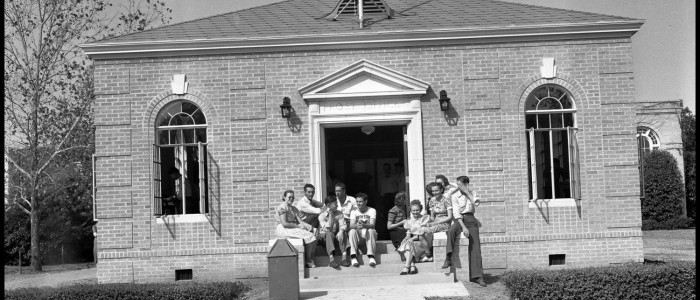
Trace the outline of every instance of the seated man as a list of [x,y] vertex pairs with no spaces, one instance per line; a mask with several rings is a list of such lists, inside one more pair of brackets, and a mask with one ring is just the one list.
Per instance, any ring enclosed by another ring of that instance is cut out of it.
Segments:
[[304,187],[304,196],[297,201],[293,202],[293,206],[297,208],[299,216],[303,222],[310,224],[314,229],[319,227],[318,217],[322,211],[323,204],[319,201],[314,200],[313,197],[315,194],[315,186],[311,184],[306,184]]
[[340,255],[346,247],[346,241],[343,237],[346,225],[343,214],[342,212],[338,210],[338,204],[335,196],[328,196],[324,199],[324,203],[327,209],[319,215],[319,231],[317,240],[325,243],[325,247],[329,257],[329,266],[333,268],[339,267],[339,265],[335,262],[334,255]]
[[374,267],[376,264],[374,257],[374,252],[377,238],[377,234],[375,230],[376,213],[375,209],[367,206],[368,195],[359,192],[356,197],[357,210],[353,210],[350,215],[350,226],[349,237],[351,252],[351,257],[352,265],[359,268],[359,263],[357,259],[358,247],[361,240],[365,242],[367,247],[367,254],[370,266]]

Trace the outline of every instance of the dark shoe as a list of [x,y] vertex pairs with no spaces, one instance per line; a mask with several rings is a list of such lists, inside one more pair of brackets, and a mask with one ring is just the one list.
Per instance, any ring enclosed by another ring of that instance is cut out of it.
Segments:
[[337,263],[333,260],[331,260],[329,264],[329,267],[333,268],[337,268],[339,267]]
[[418,272],[417,268],[415,266],[411,266],[409,272],[409,274],[417,274]]
[[401,272],[400,275],[405,275],[409,274],[409,269],[405,267],[404,267]]
[[481,287],[485,287],[487,286],[483,279],[484,278],[479,277],[481,278],[477,278],[479,279],[475,280],[475,283],[479,284]]
[[444,269],[450,268],[452,265],[451,260],[447,259],[446,259],[441,268]]

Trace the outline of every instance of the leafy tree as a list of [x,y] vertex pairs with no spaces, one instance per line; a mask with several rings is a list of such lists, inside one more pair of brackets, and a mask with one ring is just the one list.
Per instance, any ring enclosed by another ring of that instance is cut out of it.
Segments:
[[26,218],[26,214],[17,207],[13,205],[6,205],[5,209],[4,238],[5,260],[5,264],[15,264],[21,254],[23,265],[29,261],[30,257],[29,253],[30,239],[30,228],[29,219]]
[[654,150],[650,153],[645,155],[644,160],[644,170],[645,196],[642,201],[642,220],[654,220],[658,222],[662,222],[679,217],[682,213],[682,204],[685,198],[683,191],[682,178],[676,161],[670,152],[663,150]]
[[689,108],[685,107],[682,111],[680,121],[681,125],[683,146],[684,151],[695,151],[695,136],[696,120],[695,116]]
[[78,45],[83,43],[116,35],[128,33],[167,23],[171,12],[161,1],[122,0],[115,6],[107,0],[5,0],[4,20],[5,30],[5,90],[4,94],[5,138],[5,159],[9,166],[11,177],[7,185],[11,191],[9,203],[29,215],[31,230],[31,263],[33,270],[42,270],[40,239],[41,215],[50,217],[57,216],[51,209],[62,207],[49,205],[50,201],[62,195],[67,198],[65,191],[76,184],[76,178],[84,180],[80,172],[91,174],[90,164],[85,162],[85,157],[94,152],[94,134],[92,128],[92,103],[94,98],[92,79],[92,66]]
[[696,119],[694,115],[687,106],[682,110],[680,120],[682,133],[683,147],[684,172],[685,178],[685,186],[686,204],[688,216],[694,219],[696,218],[696,205],[695,184],[696,186],[695,161],[695,135]]

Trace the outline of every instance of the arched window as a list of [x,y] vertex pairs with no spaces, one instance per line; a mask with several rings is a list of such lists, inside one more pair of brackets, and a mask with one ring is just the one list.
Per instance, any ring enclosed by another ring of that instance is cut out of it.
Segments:
[[644,179],[644,156],[650,153],[651,151],[659,149],[660,145],[660,141],[658,136],[655,131],[647,127],[639,126],[637,129],[638,159],[639,172],[640,176],[640,192],[641,198],[645,198]]
[[580,199],[579,167],[578,150],[576,135],[576,110],[574,100],[570,93],[562,87],[557,85],[547,84],[537,88],[528,95],[525,104],[526,137],[528,149],[528,174],[530,182],[529,189],[530,199],[548,199],[569,198]]
[[154,211],[156,215],[171,214],[199,214],[208,212],[207,156],[207,124],[205,115],[198,106],[191,102],[179,100],[168,104],[158,113],[155,124],[154,163]]
[[654,150],[659,149],[660,145],[659,138],[655,131],[647,127],[639,126],[637,129],[637,138],[638,146],[641,155],[643,153],[647,154]]

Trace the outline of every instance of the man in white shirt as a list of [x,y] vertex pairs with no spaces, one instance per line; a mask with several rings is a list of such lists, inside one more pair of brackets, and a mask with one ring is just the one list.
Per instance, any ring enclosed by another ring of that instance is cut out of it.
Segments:
[[374,252],[377,238],[377,234],[375,230],[376,214],[376,210],[367,206],[368,195],[359,192],[356,196],[357,210],[352,210],[350,217],[350,226],[349,237],[351,252],[352,265],[359,268],[359,263],[357,259],[358,248],[361,241],[365,242],[367,249],[367,254],[370,266],[373,267],[377,264],[374,257]]
[[348,240],[350,217],[352,211],[357,210],[357,204],[355,198],[346,194],[346,187],[343,182],[337,181],[334,187],[334,191],[337,199],[338,205],[338,209],[343,213],[345,224],[342,228],[342,235],[338,234],[338,239],[340,244],[345,246],[341,253],[342,257],[342,261],[344,266],[349,266],[350,264],[347,259],[346,251],[348,252],[350,248]]
[[480,200],[474,191],[469,188],[470,179],[466,176],[461,176],[457,178],[457,185],[458,189],[452,196],[453,213],[455,221],[447,232],[446,259],[442,267],[443,269],[448,268],[452,265],[452,259],[451,255],[455,246],[457,246],[456,241],[458,235],[463,232],[469,240],[469,247],[468,251],[470,280],[485,288],[486,285],[483,279],[483,273],[479,232],[480,223],[474,216],[475,208],[480,205]]
[[298,215],[301,219],[303,221],[309,224],[314,228],[319,228],[318,215],[323,211],[323,203],[319,201],[314,200],[313,198],[315,194],[315,186],[311,184],[307,183],[304,187],[304,196],[299,199],[292,204],[299,211]]

